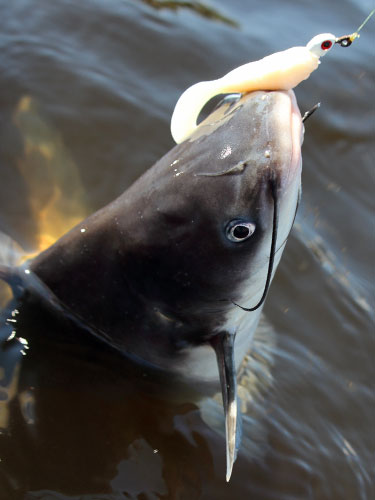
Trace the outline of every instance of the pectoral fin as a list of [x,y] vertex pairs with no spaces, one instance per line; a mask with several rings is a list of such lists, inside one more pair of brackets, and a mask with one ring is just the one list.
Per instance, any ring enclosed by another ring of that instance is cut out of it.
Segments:
[[216,354],[221,385],[223,403],[224,409],[226,433],[226,479],[228,483],[231,476],[234,462],[236,458],[239,438],[239,425],[237,397],[237,390],[236,369],[234,359],[234,344],[235,334],[227,332],[221,332],[210,342]]

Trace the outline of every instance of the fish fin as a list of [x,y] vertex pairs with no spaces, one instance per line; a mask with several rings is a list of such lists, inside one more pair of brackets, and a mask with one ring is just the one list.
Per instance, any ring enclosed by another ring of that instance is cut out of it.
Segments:
[[237,383],[236,368],[234,360],[234,346],[235,334],[226,331],[218,333],[211,341],[211,344],[214,349],[216,354],[220,379],[225,419],[226,439],[226,481],[229,481],[232,473],[233,465],[236,459],[240,438],[240,427],[239,407],[237,393]]

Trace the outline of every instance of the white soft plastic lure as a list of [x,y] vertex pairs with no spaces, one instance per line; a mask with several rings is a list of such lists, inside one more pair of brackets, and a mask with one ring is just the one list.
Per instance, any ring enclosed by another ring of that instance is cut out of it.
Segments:
[[180,143],[191,135],[197,127],[197,118],[204,105],[213,97],[219,94],[251,92],[257,90],[291,90],[308,77],[317,68],[320,62],[320,58],[328,52],[336,42],[345,47],[349,46],[355,38],[359,37],[358,32],[375,11],[372,12],[356,32],[351,35],[338,38],[330,33],[320,34],[311,39],[306,46],[295,47],[269,55],[260,60],[245,64],[231,71],[221,78],[216,80],[199,82],[188,88],[180,97],[175,107],[171,120],[171,134],[176,143]]

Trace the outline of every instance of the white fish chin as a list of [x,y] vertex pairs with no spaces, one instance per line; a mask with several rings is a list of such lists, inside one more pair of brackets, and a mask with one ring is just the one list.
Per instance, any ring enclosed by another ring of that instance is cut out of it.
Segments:
[[[235,352],[234,356],[237,370],[251,346],[254,334],[260,318],[262,307],[253,312],[247,312],[233,304],[226,316],[226,318],[219,330],[228,331],[236,335],[235,344]],[[185,378],[208,383],[218,381],[219,376],[218,371],[216,355],[212,347],[208,345],[203,345],[197,347],[185,349],[182,353],[183,357],[183,362],[176,367],[176,372]]]

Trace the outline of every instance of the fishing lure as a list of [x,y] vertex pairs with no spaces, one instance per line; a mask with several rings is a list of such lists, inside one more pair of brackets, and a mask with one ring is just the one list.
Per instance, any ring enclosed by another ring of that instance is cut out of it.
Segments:
[[295,47],[269,55],[260,60],[245,64],[231,71],[221,78],[216,80],[199,82],[188,88],[180,97],[174,109],[171,120],[171,134],[176,143],[180,143],[191,135],[197,127],[197,118],[204,105],[213,97],[219,94],[242,93],[258,90],[289,90],[294,88],[302,81],[307,79],[320,63],[320,58],[330,51],[336,43],[344,47],[350,46],[353,41],[360,36],[358,33],[374,13],[375,8],[358,29],[350,35],[343,36],[338,38],[330,33],[319,34],[311,39],[306,46]]

